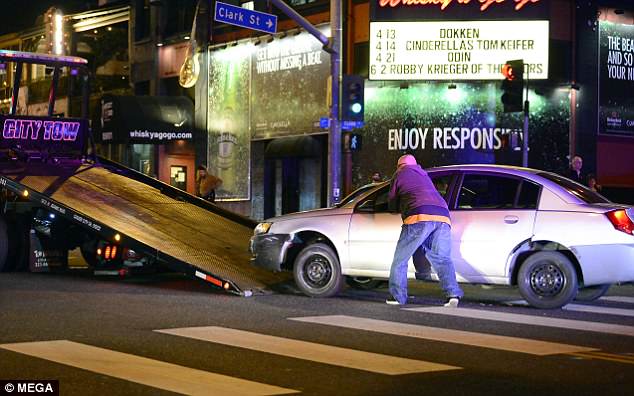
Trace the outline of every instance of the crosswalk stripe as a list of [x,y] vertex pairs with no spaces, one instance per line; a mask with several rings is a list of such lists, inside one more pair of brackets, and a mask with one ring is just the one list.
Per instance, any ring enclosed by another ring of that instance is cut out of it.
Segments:
[[462,317],[507,322],[512,323],[561,328],[611,334],[630,336],[634,336],[634,327],[614,324],[565,319],[544,317],[533,315],[528,315],[466,308],[448,309],[444,307],[418,307],[416,308],[405,308],[405,310],[419,312],[438,314]]
[[604,314],[622,316],[634,317],[634,309],[628,309],[616,308],[600,306],[595,306],[576,304],[569,304],[561,308],[565,310],[579,312]]
[[600,300],[610,301],[614,302],[618,302],[629,303],[634,304],[634,297],[618,296],[605,296],[600,298]]
[[502,350],[543,356],[548,355],[578,352],[595,350],[592,348],[512,337],[450,329],[425,326],[402,323],[359,317],[340,315],[333,315],[329,316],[297,317],[288,319],[302,322],[341,327],[423,339]]
[[197,327],[155,330],[157,332],[243,348],[279,355],[378,373],[392,375],[452,370],[461,368],[453,366],[374,353],[296,340],[223,327],[210,326],[206,327]]
[[277,395],[295,393],[299,391],[255,382],[185,367],[160,361],[65,340],[56,340],[52,341],[0,344],[0,348],[66,365],[157,388],[183,394],[196,395],[225,394],[251,396]]

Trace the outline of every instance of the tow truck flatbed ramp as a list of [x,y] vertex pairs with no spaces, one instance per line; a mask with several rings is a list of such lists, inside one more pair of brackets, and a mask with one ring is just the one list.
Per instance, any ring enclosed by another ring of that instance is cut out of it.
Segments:
[[[255,224],[252,220],[225,211],[220,208],[146,176],[121,166],[92,164],[85,164],[65,166],[34,162],[17,164],[12,169],[2,168],[3,183],[19,193],[21,189],[28,188],[31,201],[36,200],[53,211],[104,235],[121,235],[120,243],[156,256],[171,269],[201,278],[227,290],[242,295],[269,293],[270,287],[287,280],[284,274],[272,274],[249,264],[248,242]],[[147,185],[149,179],[155,185]]]

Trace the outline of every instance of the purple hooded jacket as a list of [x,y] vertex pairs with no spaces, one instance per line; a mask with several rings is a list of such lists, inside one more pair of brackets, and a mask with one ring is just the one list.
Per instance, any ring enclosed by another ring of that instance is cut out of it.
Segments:
[[[407,165],[399,167],[392,178],[389,194],[389,207],[392,211],[398,209],[405,223],[409,223],[428,220],[431,221],[443,221],[450,224],[450,218],[447,203],[437,190],[426,172],[417,164],[415,165]],[[416,220],[408,221],[409,216]]]

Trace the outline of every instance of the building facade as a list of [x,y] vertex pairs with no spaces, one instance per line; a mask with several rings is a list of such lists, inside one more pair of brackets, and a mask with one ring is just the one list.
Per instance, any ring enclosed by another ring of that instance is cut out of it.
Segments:
[[[634,88],[633,48],[634,36],[634,8],[620,1],[524,0],[419,3],[379,0],[351,0],[343,2],[342,72],[365,77],[364,126],[344,133],[344,143],[353,132],[360,145],[353,151],[347,143],[343,148],[343,194],[367,183],[376,171],[389,178],[399,155],[412,152],[424,167],[461,163],[522,164],[524,113],[505,113],[500,99],[503,93],[501,67],[508,60],[521,59],[528,65],[524,76],[528,83],[528,166],[565,174],[572,156],[583,156],[585,171],[595,173],[604,193],[613,200],[631,203],[634,198],[634,109],[630,93]],[[195,168],[202,163],[223,180],[216,201],[228,209],[256,219],[327,206],[328,137],[330,56],[316,39],[264,1],[249,6],[279,16],[277,33],[267,34],[214,21],[213,2],[205,0],[135,0],[102,6],[103,14],[73,14],[66,19],[73,32],[68,45],[70,53],[88,57],[106,88],[97,88],[93,100],[97,105],[92,126],[104,155],[193,193]],[[330,3],[324,0],[296,0],[288,3],[328,36],[330,32]],[[3,48],[45,51],[48,44],[44,22],[40,28],[2,37]],[[197,55],[196,83],[188,89],[178,84],[183,63]],[[39,104],[35,87],[23,102],[33,109]],[[72,115],[73,104],[68,100],[57,108]],[[29,72],[36,77],[48,78],[45,70]],[[100,44],[98,37],[110,38]]]

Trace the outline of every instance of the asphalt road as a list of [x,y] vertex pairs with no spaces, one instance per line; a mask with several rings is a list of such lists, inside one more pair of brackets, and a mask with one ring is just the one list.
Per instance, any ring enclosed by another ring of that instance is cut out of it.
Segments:
[[412,303],[402,308],[385,305],[386,289],[363,291],[349,289],[334,299],[311,299],[298,294],[290,284],[286,293],[243,298],[212,290],[206,284],[171,273],[125,279],[96,277],[79,272],[64,274],[40,274],[14,273],[0,274],[0,379],[58,379],[62,395],[154,395],[184,393],[216,395],[235,394],[283,394],[291,392],[314,395],[627,395],[634,389],[634,285],[611,287],[609,297],[559,310],[537,310],[522,305],[516,289],[465,287],[466,297],[458,310],[437,309],[443,300],[436,284],[411,282]]

